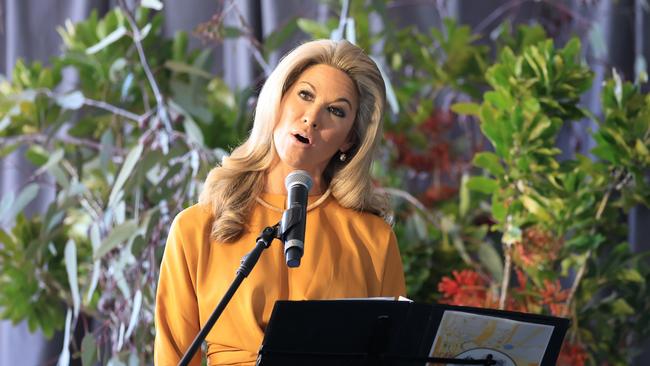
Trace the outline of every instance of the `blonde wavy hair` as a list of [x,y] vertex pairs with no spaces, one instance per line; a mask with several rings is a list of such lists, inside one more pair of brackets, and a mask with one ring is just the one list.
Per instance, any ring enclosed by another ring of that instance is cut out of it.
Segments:
[[359,106],[352,129],[353,145],[346,153],[349,157],[345,163],[341,163],[337,156],[332,157],[324,173],[324,182],[329,185],[331,193],[341,206],[378,215],[387,219],[389,214],[386,197],[375,192],[371,181],[370,170],[374,153],[381,138],[383,112],[385,105],[385,86],[378,67],[360,48],[346,41],[318,40],[302,44],[286,55],[267,79],[258,97],[253,127],[247,140],[232,151],[231,155],[223,159],[221,165],[212,169],[207,178],[198,202],[209,207],[213,215],[211,238],[219,242],[231,242],[237,240],[244,232],[247,218],[264,186],[266,173],[277,155],[273,140],[273,132],[280,115],[280,105],[282,97],[304,70],[313,65],[325,64],[345,72],[355,84],[359,95]]

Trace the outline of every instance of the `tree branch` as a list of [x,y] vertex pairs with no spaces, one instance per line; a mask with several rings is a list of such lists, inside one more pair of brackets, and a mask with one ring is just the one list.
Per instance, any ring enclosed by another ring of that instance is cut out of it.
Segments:
[[[585,255],[584,261],[580,266],[571,287],[561,315],[563,316],[567,316],[573,299],[586,270],[589,259],[593,252],[590,248]],[[614,189],[623,182],[618,182],[621,176],[623,171],[619,170],[616,173],[613,183],[611,183],[609,188],[601,200],[597,209],[595,220],[590,232],[593,236],[596,230],[596,226],[600,220],[604,212],[607,203]],[[624,182],[627,178],[627,174],[623,180]]]
[[114,114],[134,121],[140,124],[146,114],[142,115],[138,115],[127,110],[120,108],[108,103],[84,97],[84,104],[90,106],[105,110],[110,112]]
[[[99,143],[92,140],[78,138],[67,135],[56,135],[52,136],[41,133],[34,133],[32,134],[22,135],[11,137],[0,138],[0,145],[7,146],[15,144],[34,143],[44,144],[52,140],[59,141],[68,144],[90,148],[96,150],[100,150],[104,147]],[[121,155],[125,155],[127,153],[122,149],[117,147],[113,147],[114,151]]]
[[512,244],[504,243],[504,253],[505,257],[504,264],[503,275],[500,294],[499,305],[499,309],[505,309],[505,303],[507,298],[507,294],[509,286],[511,269],[512,269]]
[[518,6],[522,5],[526,0],[516,0],[505,3],[501,5],[496,9],[492,12],[477,25],[474,30],[474,33],[482,33],[489,25],[495,21],[502,15],[509,10]]
[[167,132],[171,132],[173,130],[166,110],[163,97],[147,61],[141,41],[142,37],[141,33],[131,11],[126,4],[124,0],[118,0],[119,5],[125,14],[131,28],[133,35],[133,41],[137,51],[141,64],[146,75],[155,97],[157,106],[156,107],[158,114],[164,125]]

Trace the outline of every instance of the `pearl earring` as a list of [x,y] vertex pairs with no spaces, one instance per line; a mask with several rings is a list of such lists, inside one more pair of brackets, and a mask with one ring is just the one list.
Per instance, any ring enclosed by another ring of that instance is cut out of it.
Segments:
[[345,162],[347,160],[347,156],[344,152],[340,152],[339,156],[339,160],[342,162]]

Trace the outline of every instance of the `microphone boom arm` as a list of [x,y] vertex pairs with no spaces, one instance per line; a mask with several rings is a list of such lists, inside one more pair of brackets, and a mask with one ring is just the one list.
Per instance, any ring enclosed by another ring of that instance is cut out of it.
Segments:
[[240,265],[236,272],[236,277],[207,321],[181,359],[178,364],[180,366],[187,366],[199,348],[237,290],[244,279],[249,275],[256,264],[264,249],[269,248],[274,238],[280,239],[279,232],[280,223],[273,226],[265,228],[257,239],[255,248],[243,257]]

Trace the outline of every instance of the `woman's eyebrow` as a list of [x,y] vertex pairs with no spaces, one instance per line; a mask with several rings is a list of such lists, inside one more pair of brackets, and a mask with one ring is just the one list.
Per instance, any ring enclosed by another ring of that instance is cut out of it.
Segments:
[[[352,110],[352,105],[350,101],[346,98],[344,97],[340,97],[333,101],[333,103],[338,102],[344,102],[348,104],[350,110]],[[314,90],[316,90],[316,89],[313,84],[310,83],[306,81],[303,80],[298,83],[304,83],[308,85]]]
[[316,90],[316,88],[312,84],[308,82],[303,80],[303,81],[298,82],[300,83],[304,83],[309,85],[312,89]]
[[352,110],[352,106],[350,101],[347,99],[343,97],[339,98],[333,101],[336,102],[344,102],[348,104],[350,110]]

